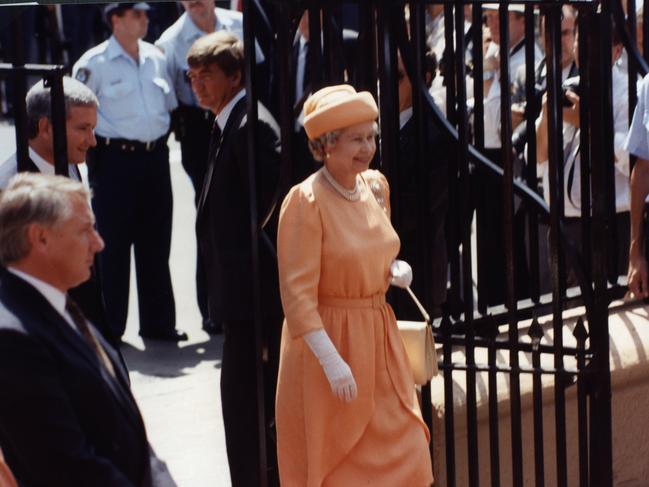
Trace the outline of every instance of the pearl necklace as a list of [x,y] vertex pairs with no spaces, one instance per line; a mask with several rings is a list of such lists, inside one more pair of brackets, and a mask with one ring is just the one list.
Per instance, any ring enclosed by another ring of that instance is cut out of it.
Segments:
[[361,186],[356,178],[355,188],[351,190],[346,189],[339,184],[334,178],[325,166],[323,166],[322,171],[325,178],[330,183],[334,190],[347,200],[352,201],[359,201],[362,193]]

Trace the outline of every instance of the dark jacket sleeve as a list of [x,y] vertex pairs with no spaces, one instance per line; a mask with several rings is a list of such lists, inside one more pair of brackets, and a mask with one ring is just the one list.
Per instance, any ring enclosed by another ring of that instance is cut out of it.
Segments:
[[6,457],[20,481],[21,473],[28,472],[29,479],[22,479],[29,487],[54,486],[135,487],[109,460],[98,455],[88,443],[66,392],[66,387],[59,373],[57,363],[46,349],[36,341],[19,332],[3,330],[0,334],[0,437],[6,442]]

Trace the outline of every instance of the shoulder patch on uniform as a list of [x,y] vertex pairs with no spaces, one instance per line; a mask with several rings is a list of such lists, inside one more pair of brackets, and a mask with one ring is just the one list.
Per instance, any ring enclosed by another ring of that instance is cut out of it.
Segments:
[[85,68],[79,68],[76,73],[75,78],[79,81],[85,84],[88,80],[91,74],[89,69]]

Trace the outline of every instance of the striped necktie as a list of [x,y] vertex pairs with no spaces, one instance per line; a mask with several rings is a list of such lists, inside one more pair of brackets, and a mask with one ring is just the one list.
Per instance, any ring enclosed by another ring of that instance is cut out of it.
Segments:
[[113,377],[116,378],[114,367],[103,348],[91,330],[81,310],[75,302],[68,296],[66,299],[66,303],[65,308],[71,317],[80,334],[89,346],[97,356],[99,360]]

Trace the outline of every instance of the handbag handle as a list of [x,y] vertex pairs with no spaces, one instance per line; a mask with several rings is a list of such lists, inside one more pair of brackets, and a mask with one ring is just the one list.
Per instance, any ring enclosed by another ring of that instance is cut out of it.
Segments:
[[430,316],[429,315],[422,304],[411,289],[409,285],[408,287],[404,288],[408,293],[412,299],[428,325],[430,326],[431,324]]

